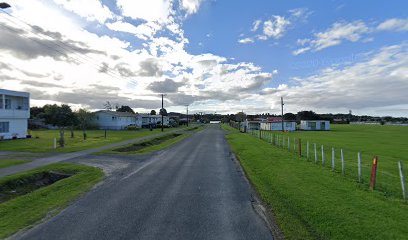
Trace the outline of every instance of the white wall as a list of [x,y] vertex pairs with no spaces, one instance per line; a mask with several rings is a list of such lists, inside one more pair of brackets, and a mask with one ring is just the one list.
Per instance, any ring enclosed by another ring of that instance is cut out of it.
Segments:
[[26,138],[27,133],[27,129],[28,123],[27,119],[12,119],[0,118],[0,122],[9,122],[9,131],[4,133],[0,133],[0,139],[12,139],[13,137],[20,138]]
[[[277,131],[282,131],[282,123],[280,122],[265,122],[261,123],[261,128],[262,130]],[[287,131],[296,131],[296,122],[284,122],[284,130]]]
[[119,130],[124,129],[128,126],[130,125],[134,125],[140,127],[141,127],[142,123],[142,120],[140,116],[135,115],[134,117],[126,116],[115,116],[115,115],[103,112],[96,112],[93,121],[94,124],[98,126],[99,129],[106,129]]
[[[301,123],[300,129],[303,130],[319,131],[321,130],[325,131],[326,130],[330,130],[330,121],[320,120],[302,120]],[[316,127],[314,128],[311,126],[315,124]],[[323,125],[325,126],[322,126]]]

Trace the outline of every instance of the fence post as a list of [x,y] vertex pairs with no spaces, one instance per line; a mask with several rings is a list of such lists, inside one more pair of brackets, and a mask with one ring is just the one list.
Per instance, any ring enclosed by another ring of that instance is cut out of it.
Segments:
[[378,161],[378,156],[374,156],[372,164],[371,174],[370,181],[370,189],[372,192],[375,188],[376,181],[376,177]]
[[285,148],[285,136],[282,136],[282,148]]
[[321,149],[322,159],[322,164],[324,167],[325,163],[324,152],[324,147],[325,146],[321,145]]
[[258,133],[260,140],[261,138],[261,130],[259,130],[259,135]]
[[292,139],[294,140],[293,143],[293,150],[295,154],[296,152],[296,138]]
[[308,161],[309,159],[309,141],[307,141],[307,150],[306,157]]
[[361,166],[361,154],[362,153],[358,152],[358,181],[360,184],[362,179]]
[[316,143],[314,143],[314,152],[315,158],[315,162],[316,164],[318,160],[317,151]]
[[298,152],[300,158],[302,156],[301,151],[301,140],[299,137],[298,142]]
[[403,198],[405,201],[407,198],[407,196],[405,183],[405,179],[403,171],[403,164],[400,160],[398,163],[398,165],[400,178],[402,190]]
[[344,158],[343,149],[341,149],[341,156],[342,170],[342,174],[344,177],[345,173],[345,165]]
[[335,171],[335,151],[333,147],[332,150],[332,171]]

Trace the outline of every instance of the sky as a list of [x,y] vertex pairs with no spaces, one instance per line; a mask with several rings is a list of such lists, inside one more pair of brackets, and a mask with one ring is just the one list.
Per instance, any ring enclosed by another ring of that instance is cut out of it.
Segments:
[[350,109],[353,114],[381,116],[408,116],[408,1],[365,1],[322,0],[318,1],[237,0],[59,0],[6,0],[12,6],[0,12],[0,88],[31,92],[31,106],[41,106],[45,104],[68,104],[74,108],[102,109],[107,100],[113,104],[128,105],[139,113],[161,108],[161,94],[166,94],[164,104],[168,112],[173,111],[184,112],[188,104],[190,113],[235,113],[241,111],[249,114],[260,113],[280,114],[280,97],[284,99],[285,113],[309,110],[319,113],[348,113]]

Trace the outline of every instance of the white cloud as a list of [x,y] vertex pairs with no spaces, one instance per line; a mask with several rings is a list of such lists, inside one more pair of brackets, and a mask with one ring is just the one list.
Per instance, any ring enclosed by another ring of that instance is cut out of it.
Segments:
[[262,22],[261,20],[256,20],[255,22],[254,20],[251,30],[253,32],[257,31],[259,27]]
[[382,31],[408,31],[408,19],[402,19],[392,18],[394,19],[389,19],[381,23],[377,26],[377,30]]
[[114,15],[109,9],[108,7],[104,5],[98,0],[88,0],[84,1],[78,0],[54,0],[54,2],[61,5],[66,9],[75,13],[80,16],[85,18],[89,21],[97,21],[101,23],[103,23],[108,19],[113,19]]
[[301,48],[294,51],[293,54],[296,55],[304,53],[308,51],[319,51],[323,49],[341,44],[344,41],[356,42],[362,39],[364,35],[372,31],[364,22],[360,21],[355,21],[350,23],[344,22],[337,22],[333,24],[330,28],[322,32],[315,33],[313,39],[299,39],[298,44],[306,47]]
[[252,43],[255,41],[251,38],[244,38],[237,41],[242,44]]
[[134,34],[134,35],[143,40],[147,40],[154,36],[155,33],[161,29],[161,26],[156,23],[152,22],[149,22],[136,26],[127,22],[119,21],[115,21],[117,22],[110,23],[106,23],[106,26],[110,29],[114,31],[118,31],[130,33]]
[[203,1],[204,0],[181,0],[181,5],[182,7],[187,13],[189,15],[193,14],[197,12],[200,6]]
[[263,27],[263,31],[264,35],[270,38],[274,38],[277,39],[281,37],[282,37],[290,23],[290,21],[281,16],[272,16],[272,19],[270,20],[265,21]]
[[160,23],[166,23],[170,21],[170,17],[173,12],[171,7],[172,7],[172,0],[152,0],[146,1],[124,0],[117,0],[117,5],[121,10],[123,15],[135,19],[142,19],[146,21],[156,21]]

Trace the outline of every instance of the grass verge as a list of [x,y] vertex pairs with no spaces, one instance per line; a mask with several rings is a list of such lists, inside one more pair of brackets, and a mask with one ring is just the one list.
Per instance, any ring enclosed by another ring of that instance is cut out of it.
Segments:
[[[111,149],[100,152],[97,154],[111,154],[132,155],[140,155],[149,153],[161,150],[166,148],[182,140],[188,136],[187,134],[182,134],[178,136],[167,140],[158,144],[150,145],[148,145],[138,150],[132,151],[115,151],[115,149]],[[137,143],[136,144],[140,145],[144,145],[145,143],[149,143],[156,140],[164,136],[159,136],[161,137],[158,137]],[[130,147],[134,144],[131,144],[120,148],[125,148]]]
[[394,198],[388,198],[379,192],[369,192],[354,181],[318,167],[309,162],[303,161],[293,157],[293,155],[284,150],[273,147],[266,142],[246,134],[240,133],[236,130],[224,125],[223,128],[227,130],[227,139],[233,150],[237,156],[249,179],[259,193],[264,202],[271,208],[279,225],[287,239],[406,239],[408,232],[406,225],[408,221],[408,203]]
[[31,162],[31,160],[19,160],[3,159],[5,160],[0,160],[0,168],[4,168],[12,166],[26,163]]
[[0,179],[0,186],[10,183],[10,181],[19,181],[19,179],[29,178],[32,175],[50,171],[68,174],[73,174],[73,176],[63,179],[51,185],[36,190],[32,192],[15,198],[0,204],[0,238],[4,238],[24,228],[29,227],[43,219],[50,216],[55,215],[63,209],[81,194],[89,190],[98,182],[103,178],[104,174],[100,169],[92,167],[67,163],[56,163],[25,172],[4,177]]

